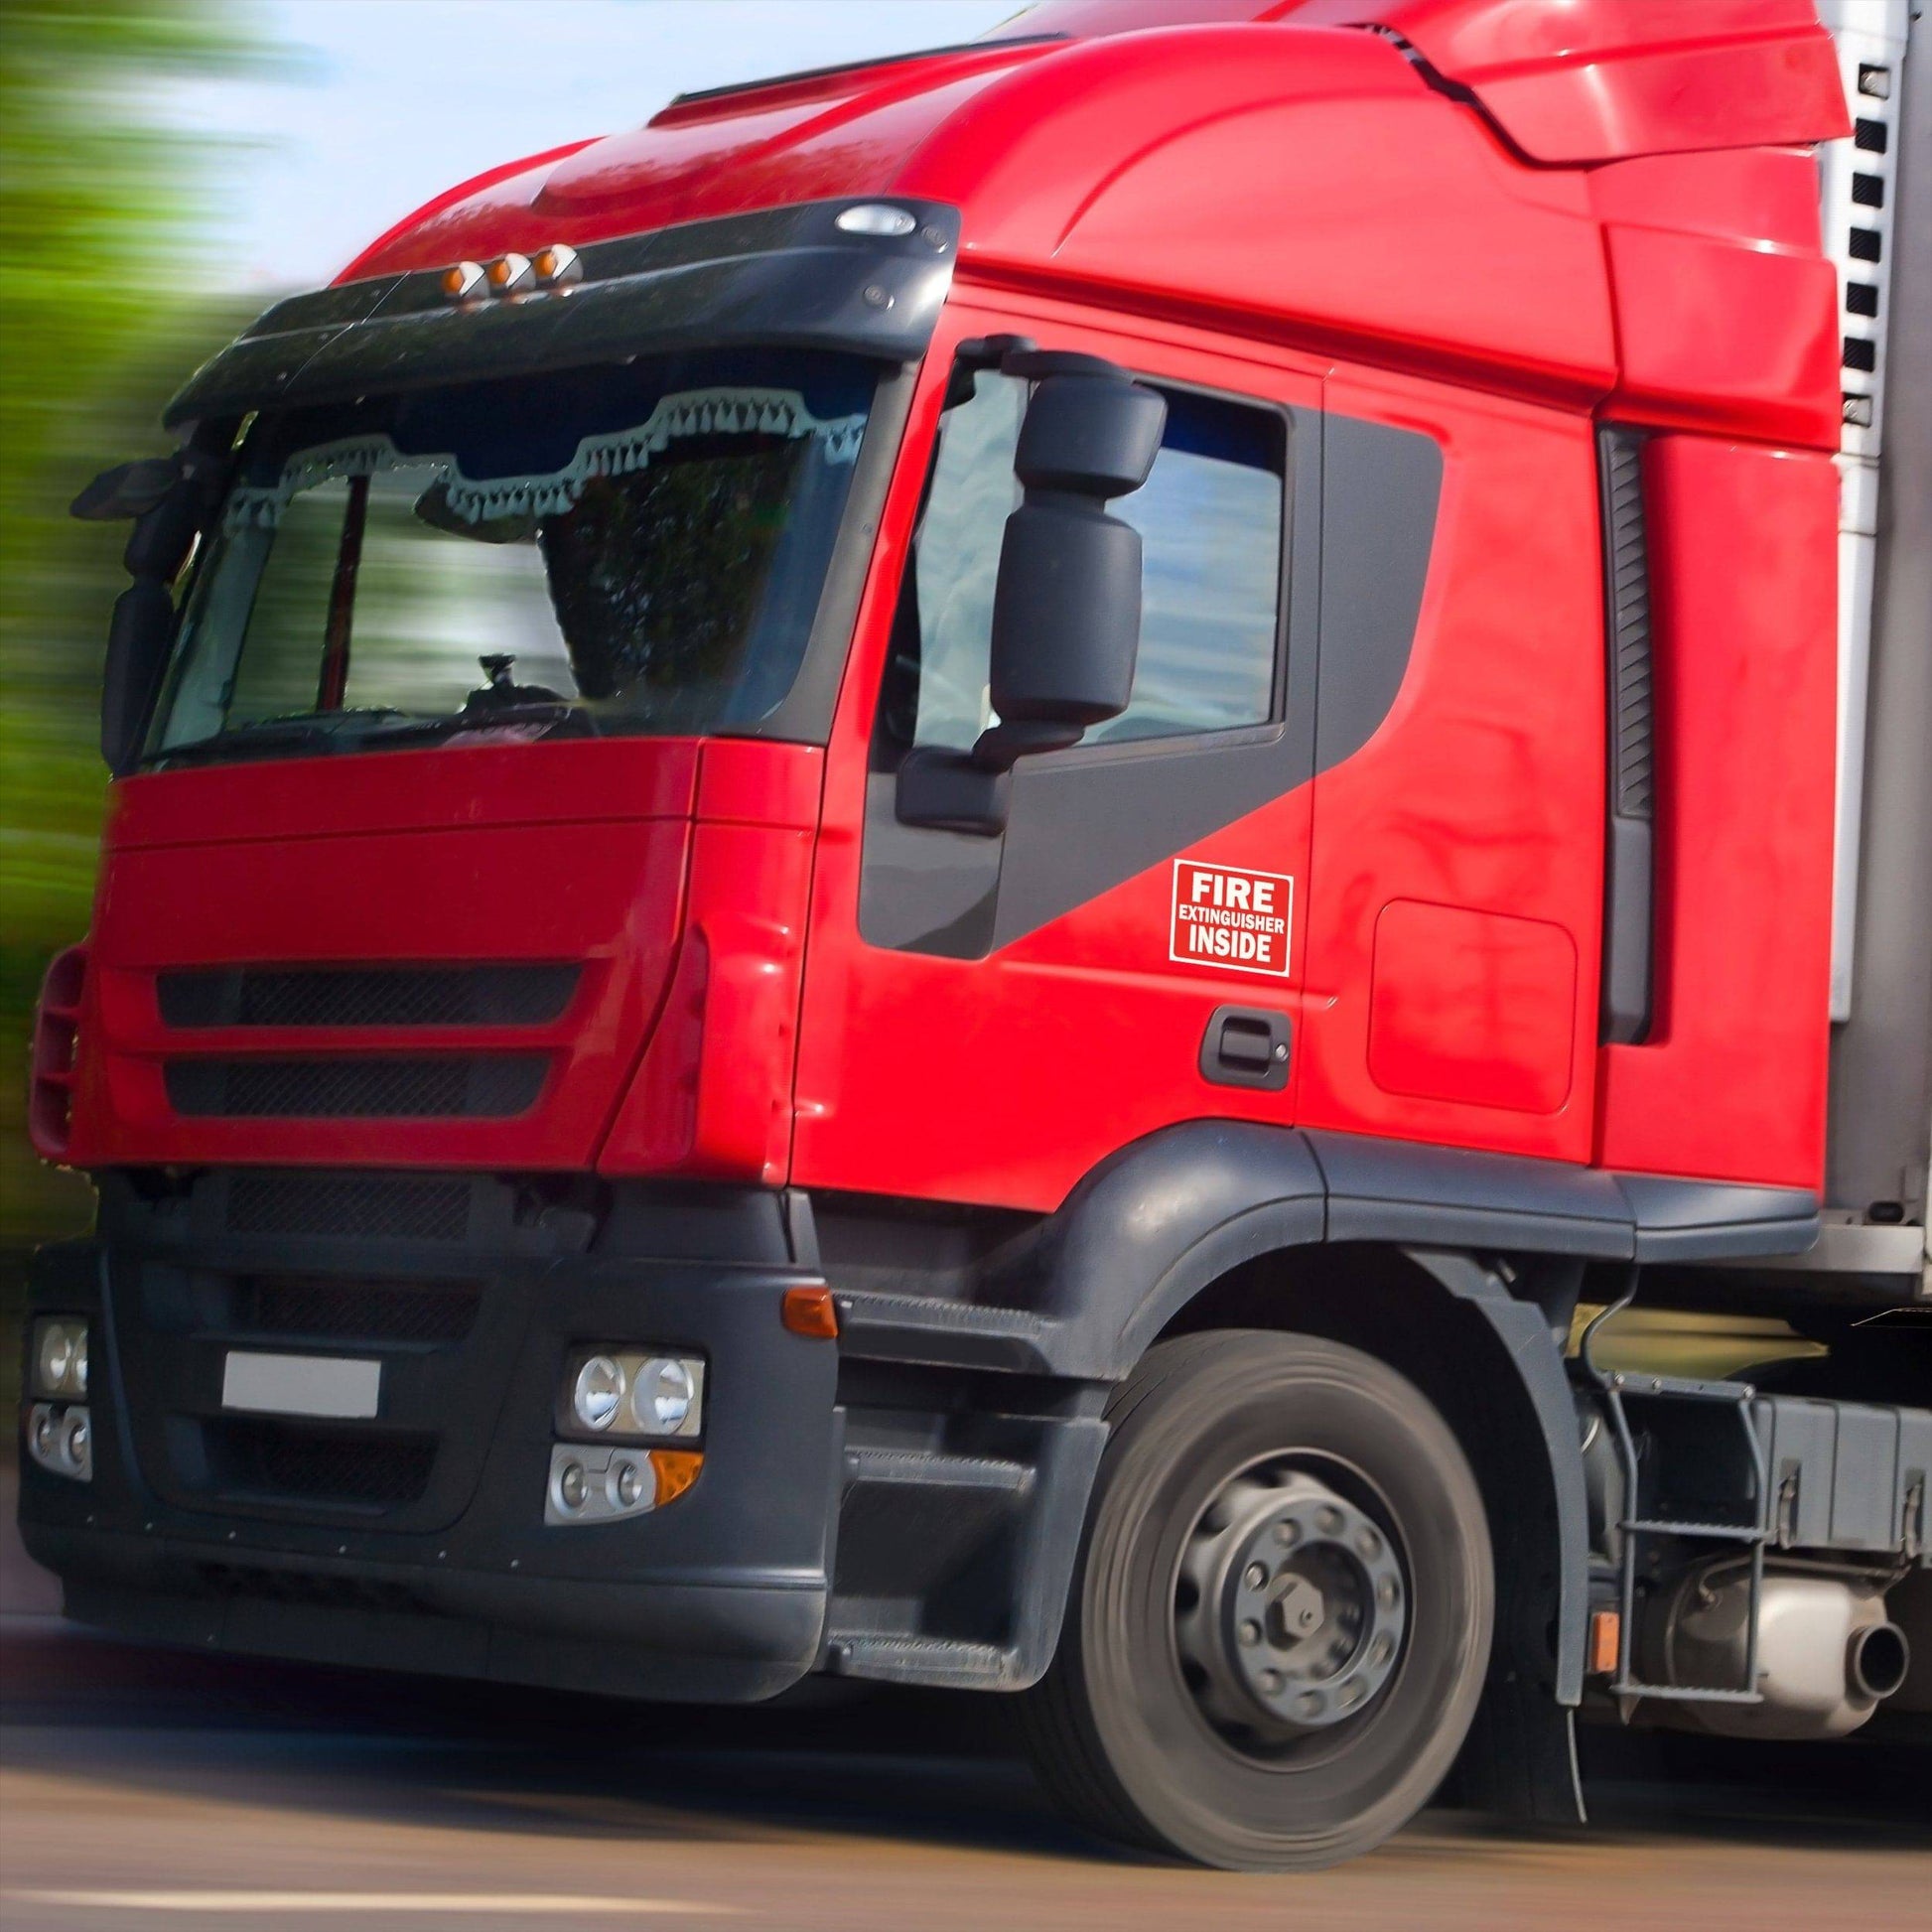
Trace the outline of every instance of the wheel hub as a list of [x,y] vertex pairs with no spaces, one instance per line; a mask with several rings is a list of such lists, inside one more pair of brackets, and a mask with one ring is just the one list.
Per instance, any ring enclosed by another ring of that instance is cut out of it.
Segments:
[[1400,1559],[1386,1531],[1365,1511],[1304,1469],[1282,1464],[1247,1470],[1226,1483],[1201,1514],[1183,1552],[1176,1591],[1175,1638],[1185,1677],[1215,1727],[1282,1737],[1324,1728],[1367,1710],[1393,1675],[1406,1622],[1407,1592]]

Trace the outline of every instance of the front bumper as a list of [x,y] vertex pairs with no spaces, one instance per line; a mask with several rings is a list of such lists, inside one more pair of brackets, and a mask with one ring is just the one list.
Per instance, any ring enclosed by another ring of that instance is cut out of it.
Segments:
[[[789,1261],[774,1197],[726,1218],[644,1207],[605,1218],[593,1243],[587,1217],[524,1212],[515,1188],[479,1177],[455,1239],[297,1228],[235,1232],[219,1174],[179,1200],[150,1205],[109,1186],[98,1240],[45,1250],[30,1280],[32,1311],[84,1314],[92,1325],[93,1480],[81,1484],[22,1460],[20,1520],[29,1553],[64,1579],[69,1615],[132,1636],[330,1663],[399,1668],[662,1699],[753,1700],[780,1692],[817,1664],[824,1638],[843,1445],[835,1343],[793,1335],[779,1321],[783,1290],[819,1278]],[[709,1370],[702,1472],[688,1492],[644,1515],[597,1525],[543,1523],[558,1379],[573,1344],[625,1340],[704,1354]],[[376,1357],[383,1362],[379,1416],[360,1431],[318,1422],[271,1426],[276,1454],[238,1456],[220,1383],[229,1346]],[[469,1318],[399,1326],[382,1296],[427,1290]],[[294,1308],[328,1334],[263,1330],[264,1311]],[[259,1285],[295,1282],[299,1296],[264,1294]]]

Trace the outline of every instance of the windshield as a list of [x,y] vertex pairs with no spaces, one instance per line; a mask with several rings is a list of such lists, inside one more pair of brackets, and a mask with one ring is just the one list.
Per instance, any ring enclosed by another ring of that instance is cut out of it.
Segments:
[[746,728],[770,715],[790,690],[812,627],[876,383],[872,364],[832,354],[767,351],[690,355],[264,416],[249,429],[235,480],[195,575],[146,755],[154,762],[591,734],[694,735]]

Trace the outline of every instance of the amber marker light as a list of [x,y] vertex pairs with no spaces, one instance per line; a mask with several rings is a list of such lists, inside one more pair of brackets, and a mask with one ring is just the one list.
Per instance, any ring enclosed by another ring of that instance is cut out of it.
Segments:
[[826,1286],[792,1288],[784,1292],[781,1310],[782,1324],[789,1331],[809,1338],[836,1339],[839,1332],[838,1314],[831,1291]]
[[703,1464],[703,1452],[662,1449],[653,1449],[647,1454],[655,1479],[655,1506],[662,1507],[688,1490],[696,1480]]
[[493,295],[504,296],[516,293],[532,284],[534,273],[530,259],[518,253],[508,252],[488,262],[484,271],[488,289]]
[[1591,1613],[1588,1629],[1588,1671],[1593,1674],[1602,1674],[1614,1671],[1617,1667],[1620,1645],[1620,1612],[1614,1609],[1597,1609]]
[[442,290],[447,300],[454,302],[466,301],[484,292],[485,271],[481,263],[465,260],[451,266],[444,271],[441,280]]
[[531,259],[531,265],[537,285],[547,288],[559,287],[582,280],[582,266],[576,250],[566,244],[558,243],[541,248]]

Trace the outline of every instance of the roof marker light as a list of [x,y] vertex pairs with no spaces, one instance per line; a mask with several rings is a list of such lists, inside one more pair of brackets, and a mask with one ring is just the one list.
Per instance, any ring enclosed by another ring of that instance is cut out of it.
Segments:
[[862,204],[845,208],[836,216],[835,225],[845,233],[892,237],[909,234],[917,225],[915,217],[906,209],[883,204]]
[[532,268],[537,282],[541,287],[550,288],[581,281],[583,273],[581,262],[576,250],[567,244],[557,243],[542,248],[532,258]]
[[453,302],[464,302],[484,293],[484,270],[482,264],[472,260],[464,260],[444,270],[441,284],[445,298]]
[[485,269],[485,275],[490,293],[499,297],[515,294],[530,286],[534,278],[532,264],[527,257],[512,251],[499,256],[488,263]]

